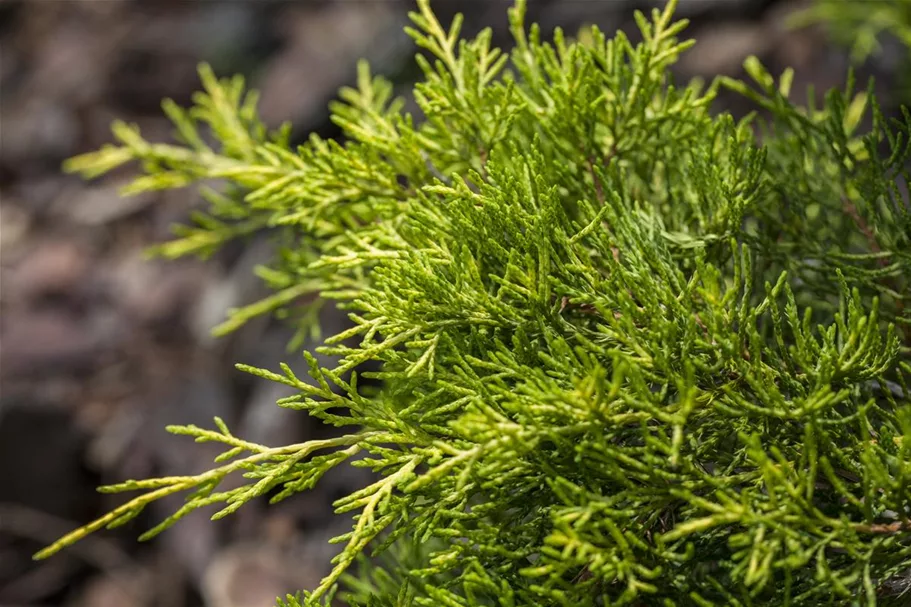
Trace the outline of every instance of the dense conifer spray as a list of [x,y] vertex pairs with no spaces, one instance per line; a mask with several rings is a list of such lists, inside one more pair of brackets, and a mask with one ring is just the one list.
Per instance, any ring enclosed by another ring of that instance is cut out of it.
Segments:
[[[516,47],[508,54],[492,47],[489,29],[470,40],[460,38],[460,18],[445,30],[423,0],[408,32],[423,51],[416,57],[424,78],[413,89],[424,118],[412,119],[386,82],[361,65],[356,88],[344,89],[331,110],[345,143],[311,137],[302,147],[289,148],[287,128],[271,134],[257,118],[256,99],[239,78],[219,81],[206,66],[200,70],[204,88],[189,111],[165,101],[179,143],[149,143],[134,125],[114,124],[117,144],[71,160],[66,168],[92,178],[133,160],[143,171],[125,193],[181,187],[218,179],[224,187],[202,188],[209,210],[157,251],[168,257],[210,253],[226,242],[270,227],[280,236],[280,253],[260,274],[276,293],[251,307],[232,311],[220,334],[264,313],[286,313],[305,335],[316,328],[312,307],[300,316],[301,298],[347,310],[352,325],[321,348],[336,366],[323,368],[305,351],[309,370],[238,368],[297,390],[278,403],[345,430],[339,437],[277,447],[246,442],[217,418],[213,429],[176,425],[171,432],[225,445],[215,467],[199,475],[128,481],[102,490],[139,492],[125,504],[38,554],[47,557],[94,531],[128,522],[154,500],[183,493],[186,504],[142,538],[150,538],[198,508],[217,504],[219,519],[265,493],[275,501],[310,488],[339,465],[369,466],[378,479],[334,504],[354,521],[328,578],[286,605],[410,605],[465,607],[640,605],[909,605],[911,598],[911,218],[907,196],[911,112],[887,121],[869,91],[832,91],[816,106],[798,107],[789,100],[793,72],[774,78],[753,58],[745,66],[751,80],[674,85],[668,69],[692,43],[679,38],[687,23],[673,20],[674,3],[638,19],[642,43],[592,29],[578,45],[556,30],[550,43],[525,22],[523,1],[509,11]],[[708,109],[721,86],[747,96],[759,112],[740,121]],[[379,390],[358,385],[365,362]],[[222,486],[237,471],[247,482]]]

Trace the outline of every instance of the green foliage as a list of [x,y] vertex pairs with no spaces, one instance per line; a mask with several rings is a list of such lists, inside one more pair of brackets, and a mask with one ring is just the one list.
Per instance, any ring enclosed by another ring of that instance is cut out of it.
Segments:
[[[490,30],[462,41],[457,20],[445,30],[423,0],[409,33],[427,53],[416,58],[425,78],[413,90],[423,118],[406,115],[390,84],[361,66],[357,88],[343,90],[331,112],[346,136],[343,144],[314,137],[293,151],[284,132],[267,134],[239,80],[219,81],[204,67],[204,90],[189,111],[165,104],[178,129],[179,145],[148,144],[134,127],[114,125],[119,144],[72,160],[66,168],[90,177],[137,159],[144,170],[128,193],[220,180],[222,189],[206,189],[209,212],[158,251],[164,255],[207,254],[229,239],[272,227],[283,246],[273,264],[259,272],[277,294],[231,315],[226,331],[263,312],[290,315],[302,296],[316,294],[348,311],[352,326],[321,348],[338,363],[324,369],[305,351],[310,377],[300,379],[286,364],[276,371],[238,367],[298,391],[278,404],[347,430],[339,438],[271,448],[236,439],[218,419],[216,431],[181,425],[170,431],[226,446],[216,468],[200,475],[126,482],[103,490],[143,492],[123,506],[39,553],[44,558],[97,529],[122,524],[160,497],[189,490],[185,506],[143,537],[151,537],[194,509],[219,504],[217,518],[268,492],[274,501],[307,489],[344,462],[374,470],[377,481],[334,503],[338,513],[354,515],[331,573],[317,588],[280,602],[286,606],[327,604],[335,594],[350,605],[498,606],[907,604],[911,563],[911,216],[907,197],[911,112],[889,122],[868,92],[832,91],[819,107],[801,108],[788,101],[792,72],[775,81],[754,58],[745,64],[753,82],[674,85],[668,69],[691,43],[677,39],[687,23],[672,21],[673,2],[648,18],[636,15],[644,41],[634,45],[620,32],[611,40],[595,27],[580,45],[556,31],[550,44],[524,22],[524,2],[509,10],[516,47],[508,54],[490,47]],[[748,96],[767,119],[712,115],[710,106],[720,85]],[[374,394],[358,388],[359,372],[369,361],[382,388]],[[248,482],[219,491],[222,479],[241,472]],[[312,315],[295,319],[302,330],[312,330]]]
[[911,54],[911,0],[816,0],[812,6],[796,14],[793,22],[797,25],[805,25],[818,22],[826,25],[837,39],[851,46],[853,59],[862,60],[880,49],[880,39],[883,34],[891,34],[906,46]]

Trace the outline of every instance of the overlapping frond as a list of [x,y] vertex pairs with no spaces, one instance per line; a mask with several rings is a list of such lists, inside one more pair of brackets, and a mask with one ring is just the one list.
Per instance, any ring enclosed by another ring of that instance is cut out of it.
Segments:
[[[173,431],[227,446],[219,467],[197,476],[134,481],[107,488],[144,494],[44,551],[43,557],[102,527],[122,523],[155,498],[190,490],[187,504],[148,536],[196,508],[220,503],[222,515],[277,488],[276,500],[307,489],[344,462],[373,469],[379,480],[334,504],[355,518],[331,573],[318,587],[282,604],[326,605],[354,564],[371,550],[392,557],[343,584],[351,605],[828,605],[833,597],[863,597],[864,604],[900,600],[911,565],[911,215],[907,197],[911,118],[885,119],[869,93],[831,93],[820,108],[800,108],[788,101],[791,73],[776,81],[752,58],[745,66],[756,84],[728,80],[677,88],[668,70],[690,43],[677,39],[686,23],[672,21],[674,3],[639,20],[642,43],[593,31],[584,45],[555,32],[552,44],[524,24],[524,2],[509,12],[516,46],[510,54],[492,48],[489,30],[468,41],[459,38],[459,19],[445,29],[422,0],[409,33],[426,53],[417,59],[425,78],[414,89],[423,120],[405,113],[389,84],[361,66],[357,88],[345,89],[331,111],[347,137],[344,143],[312,138],[296,150],[261,126],[239,80],[220,81],[203,69],[205,91],[188,112],[166,104],[183,144],[148,144],[133,127],[115,126],[120,145],[72,160],[69,168],[91,177],[134,159],[145,169],[129,192],[220,180],[200,225],[160,250],[167,255],[209,252],[228,239],[270,226],[282,239],[281,253],[263,275],[277,294],[231,316],[226,331],[255,315],[288,308],[306,293],[337,302],[349,313],[351,328],[327,340],[321,351],[337,363],[322,369],[308,352],[309,375],[241,368],[298,390],[279,404],[349,430],[340,438],[269,449],[234,437],[219,421],[217,432],[182,426]],[[751,97],[764,115],[739,122],[709,111],[719,85]],[[357,385],[366,362],[382,388],[370,396]],[[222,478],[242,472],[248,483],[217,493]],[[859,134],[864,116],[873,120],[870,132]]]

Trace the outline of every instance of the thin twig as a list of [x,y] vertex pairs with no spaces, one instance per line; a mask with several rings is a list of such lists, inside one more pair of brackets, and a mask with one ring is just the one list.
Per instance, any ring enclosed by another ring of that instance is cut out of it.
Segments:
[[898,521],[888,524],[858,524],[853,526],[855,530],[862,533],[885,534],[895,534],[904,531],[911,531],[911,521]]
[[600,203],[604,204],[605,200],[604,196],[603,189],[600,179],[598,178],[594,168],[594,160],[590,155],[587,159],[587,166],[590,173],[594,182],[597,197]]
[[[860,214],[856,206],[847,196],[842,196],[843,211],[850,217],[856,226],[865,237],[872,252],[876,253],[880,253],[881,249],[876,239],[875,233],[866,222]],[[877,261],[883,266],[888,265],[888,261],[883,257]]]
[[[856,206],[847,196],[843,195],[842,198],[843,210],[851,219],[866,239],[871,251],[876,254],[883,252],[876,238],[875,233],[860,214]],[[905,302],[903,297],[896,298],[896,317],[903,317],[905,309]],[[911,345],[911,327],[906,325],[901,328],[906,342]],[[876,260],[880,267],[887,267],[889,263],[889,259],[885,257],[881,257]],[[898,291],[894,284],[891,284],[893,290]]]

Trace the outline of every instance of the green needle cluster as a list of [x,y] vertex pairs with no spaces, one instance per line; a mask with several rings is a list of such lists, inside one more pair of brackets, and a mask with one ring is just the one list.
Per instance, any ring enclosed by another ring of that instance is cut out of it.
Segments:
[[[464,607],[655,605],[911,605],[911,208],[908,201],[911,111],[887,120],[869,90],[833,91],[807,108],[788,101],[793,72],[774,78],[753,58],[744,64],[751,81],[674,84],[670,68],[693,42],[679,39],[687,23],[673,20],[674,3],[637,18],[642,42],[592,29],[581,43],[525,25],[523,0],[508,11],[515,45],[510,53],[491,47],[491,31],[464,40],[458,18],[446,29],[422,0],[408,33],[422,50],[416,59],[424,77],[413,89],[420,116],[407,113],[390,84],[361,65],[356,88],[344,89],[330,110],[344,141],[313,137],[293,149],[286,128],[271,134],[256,117],[256,99],[239,78],[219,81],[206,66],[200,71],[204,88],[189,110],[165,101],[178,143],[149,143],[134,125],[114,124],[117,143],[69,161],[67,169],[92,178],[133,160],[143,169],[126,193],[200,185],[209,209],[157,251],[167,257],[211,253],[227,241],[269,229],[279,241],[279,254],[259,272],[275,295],[232,313],[218,332],[230,331],[258,314],[283,314],[305,336],[318,329],[314,307],[329,302],[348,312],[352,328],[329,338],[321,350],[336,366],[326,369],[307,351],[308,377],[281,369],[239,368],[297,391],[277,404],[342,429],[338,438],[274,447],[246,442],[216,419],[214,430],[179,425],[170,431],[225,446],[213,469],[199,475],[124,482],[103,491],[139,491],[131,501],[38,554],[48,556],[96,530],[125,523],[158,498],[185,493],[185,505],[143,537],[151,537],[198,508],[218,505],[217,519],[266,494],[274,501],[311,488],[340,465],[368,467],[377,481],[335,502],[336,512],[354,519],[331,572],[319,586],[279,604]],[[757,111],[741,120],[710,110],[721,87],[752,99]],[[222,480],[235,472],[247,480],[222,489]]]

